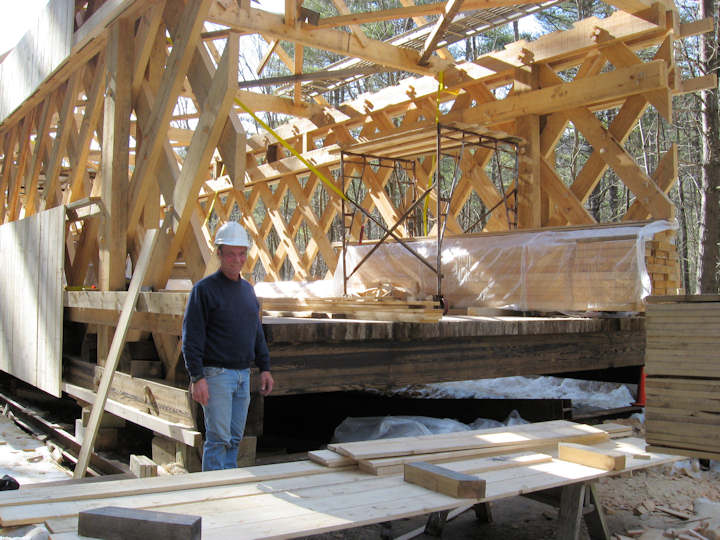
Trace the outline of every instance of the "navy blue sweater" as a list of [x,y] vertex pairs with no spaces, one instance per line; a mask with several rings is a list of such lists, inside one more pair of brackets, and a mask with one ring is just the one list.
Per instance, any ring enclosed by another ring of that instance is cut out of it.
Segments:
[[223,367],[233,369],[246,369],[253,363],[262,371],[270,371],[269,353],[259,316],[259,305],[252,286],[245,280],[232,281],[219,271],[202,279],[195,284],[189,297],[183,322],[183,338],[182,349],[186,367],[191,378],[203,377],[203,366]]

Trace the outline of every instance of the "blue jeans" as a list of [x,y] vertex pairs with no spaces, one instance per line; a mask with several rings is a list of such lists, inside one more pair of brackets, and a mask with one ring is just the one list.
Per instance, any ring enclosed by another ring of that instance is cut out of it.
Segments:
[[205,425],[205,440],[203,450],[202,471],[237,468],[238,443],[242,440],[250,401],[250,369],[238,370],[215,367],[204,367],[203,369],[209,392],[209,400],[207,405],[203,406]]

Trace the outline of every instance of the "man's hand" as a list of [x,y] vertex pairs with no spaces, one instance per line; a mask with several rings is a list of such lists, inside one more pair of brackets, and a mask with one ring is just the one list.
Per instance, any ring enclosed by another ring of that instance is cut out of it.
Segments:
[[194,400],[204,406],[207,405],[209,398],[209,391],[207,382],[205,378],[203,378],[191,384],[191,395]]
[[274,381],[272,376],[269,371],[265,371],[260,374],[261,381],[260,382],[260,391],[261,395],[265,396],[269,395],[272,391],[274,385]]

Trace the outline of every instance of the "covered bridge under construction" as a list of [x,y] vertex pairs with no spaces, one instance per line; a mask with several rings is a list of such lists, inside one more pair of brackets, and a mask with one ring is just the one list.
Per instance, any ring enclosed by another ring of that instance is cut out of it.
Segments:
[[[389,10],[352,14],[342,0],[331,1],[338,15],[326,17],[286,0],[284,16],[263,11],[247,0],[50,0],[37,23],[0,64],[0,247],[3,263],[0,285],[0,369],[56,396],[66,393],[193,447],[200,440],[188,399],[178,340],[189,285],[215,269],[211,240],[218,224],[236,218],[253,237],[246,268],[261,299],[278,395],[514,375],[563,373],[643,366],[644,319],[544,315],[548,313],[643,312],[645,295],[678,293],[681,287],[674,238],[674,207],[667,195],[677,177],[677,148],[671,146],[650,172],[639,166],[623,145],[648,106],[671,122],[673,96],[716,86],[714,76],[684,79],[672,56],[677,40],[712,30],[712,19],[682,24],[672,0],[613,0],[614,13],[465,61],[455,61],[447,49],[457,41],[544,8],[554,2],[515,4],[506,0],[451,0],[417,5],[411,0]],[[268,43],[266,59],[276,55],[294,75],[260,81],[273,93],[256,92],[239,71],[242,40],[255,33]],[[612,170],[632,194],[620,223],[599,223],[585,204],[607,170]],[[332,107],[329,95],[350,82],[379,71],[410,74],[394,85]],[[593,152],[569,183],[556,145],[570,124],[586,139]],[[410,31],[382,42],[365,35],[363,23],[407,18]],[[328,50],[341,59],[315,74],[303,68],[303,49]],[[256,113],[287,115],[288,121],[271,131]],[[259,134],[245,134],[252,121],[261,126]]]

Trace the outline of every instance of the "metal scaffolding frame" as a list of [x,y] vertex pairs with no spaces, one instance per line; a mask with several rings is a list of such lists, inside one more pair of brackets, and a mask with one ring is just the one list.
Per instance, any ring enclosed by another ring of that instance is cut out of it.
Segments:
[[[415,172],[416,162],[411,159],[345,151],[341,151],[341,167],[340,171],[343,196],[342,203],[342,238],[343,292],[347,297],[347,281],[390,236],[438,277],[435,299],[445,307],[442,295],[442,248],[451,201],[459,180],[460,161],[466,147],[471,146],[493,149],[497,171],[497,187],[502,196],[500,201],[481,215],[470,228],[474,226],[504,203],[509,228],[517,228],[518,141],[511,138],[499,138],[451,126],[436,124],[435,173],[430,184],[424,189],[418,187]],[[358,178],[362,179],[367,167],[391,168],[395,171],[403,171],[409,179],[406,183],[411,185],[414,200],[394,224],[387,225],[362,207],[362,202],[356,194],[351,193],[352,181]],[[434,264],[421,255],[408,244],[407,240],[397,235],[395,231],[404,222],[423,204],[424,232],[427,237],[427,209],[430,195],[434,190],[436,194],[436,260]],[[349,273],[346,255],[349,242],[349,234],[358,211],[384,231],[382,236]],[[450,157],[455,160],[450,180],[444,183],[441,162],[444,157]],[[506,192],[503,170],[512,169],[514,188]],[[504,164],[500,153],[513,153],[512,166]],[[360,175],[349,174],[348,167],[360,168]],[[444,151],[447,147],[460,150],[457,154]]]

